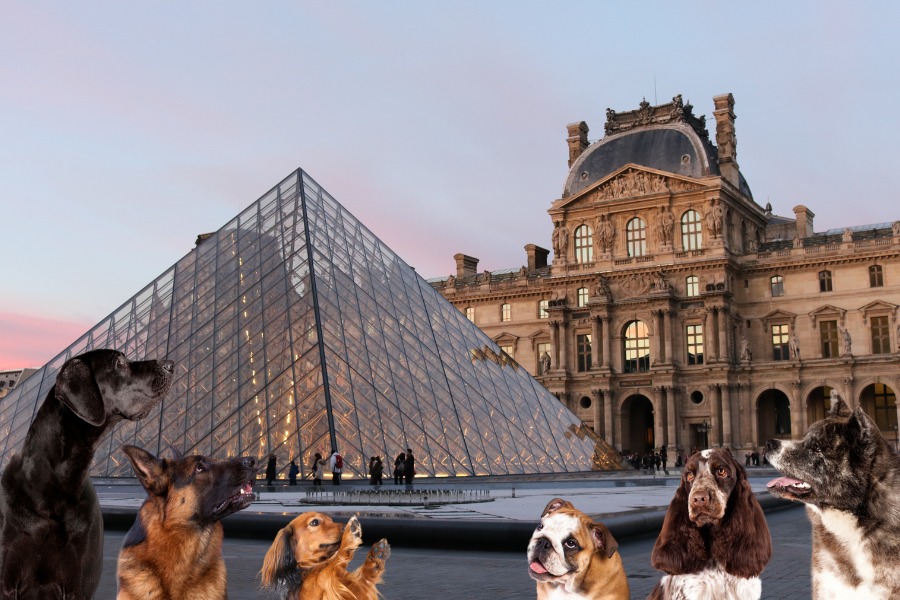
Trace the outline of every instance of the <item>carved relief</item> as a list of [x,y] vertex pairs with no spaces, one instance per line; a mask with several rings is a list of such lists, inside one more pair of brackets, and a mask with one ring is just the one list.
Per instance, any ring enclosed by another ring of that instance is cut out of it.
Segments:
[[704,215],[708,233],[711,238],[717,238],[721,236],[724,228],[725,208],[716,199],[712,199],[707,210]]
[[607,121],[604,127],[605,135],[626,131],[636,127],[655,124],[678,123],[685,123],[689,125],[702,137],[708,139],[705,116],[695,117],[692,112],[693,108],[689,102],[685,105],[680,94],[672,98],[672,102],[658,106],[652,106],[644,99],[637,110],[618,113],[608,108],[606,112]]
[[604,298],[608,301],[612,301],[612,293],[607,280],[603,275],[599,275],[595,284],[593,296]]
[[620,296],[624,299],[637,297],[645,295],[653,288],[654,282],[653,278],[646,274],[632,274],[624,279],[619,285]]
[[668,193],[665,178],[662,176],[630,169],[616,177],[611,179],[598,189],[596,193],[596,200],[610,200],[622,198],[639,196],[657,193]]
[[665,206],[661,206],[655,227],[657,242],[660,246],[671,246],[673,242],[673,232],[675,221],[675,214]]
[[595,238],[597,245],[598,254],[607,254],[611,252],[615,233],[615,227],[609,218],[609,214],[601,214],[595,226]]
[[558,221],[552,235],[552,242],[555,259],[564,259],[566,256],[569,240],[568,241],[569,231],[562,223]]

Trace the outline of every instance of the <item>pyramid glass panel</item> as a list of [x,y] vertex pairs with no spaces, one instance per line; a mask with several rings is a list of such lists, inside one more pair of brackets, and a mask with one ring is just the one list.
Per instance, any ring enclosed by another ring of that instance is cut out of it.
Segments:
[[131,477],[131,465],[121,452],[122,444],[136,444],[157,455],[170,444],[187,453],[203,453],[219,458],[276,453],[281,476],[294,458],[305,475],[316,451],[325,456],[335,447],[344,455],[344,478],[365,478],[368,456],[392,457],[410,447],[417,459],[417,475],[436,477],[621,469],[621,456],[580,421],[305,173],[296,171],[216,232],[0,401],[0,470],[19,448],[40,403],[49,392],[64,361],[95,348],[116,348],[132,360],[167,358],[177,362],[172,392],[141,423],[123,422],[100,444],[91,472],[93,476]]

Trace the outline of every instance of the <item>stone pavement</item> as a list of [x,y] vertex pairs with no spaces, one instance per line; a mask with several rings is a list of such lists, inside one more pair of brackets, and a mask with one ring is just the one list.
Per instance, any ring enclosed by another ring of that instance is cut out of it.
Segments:
[[[503,600],[535,597],[535,583],[526,575],[525,548],[516,553],[402,548],[395,547],[387,564],[384,584],[379,588],[386,600],[418,600],[422,598]],[[810,583],[811,529],[803,507],[799,506],[766,514],[774,549],[773,558],[763,575],[763,599],[802,599],[811,597]],[[270,542],[265,541],[226,539],[223,550],[228,571],[229,597],[233,600],[269,599],[276,597],[258,589],[258,571]],[[650,566],[650,555],[656,535],[624,541],[619,548],[628,576],[632,599],[645,599],[661,575]],[[104,548],[104,570],[100,586],[95,598],[105,600],[115,598],[115,564],[124,533],[106,532]],[[360,564],[366,552],[361,547],[353,566]]]

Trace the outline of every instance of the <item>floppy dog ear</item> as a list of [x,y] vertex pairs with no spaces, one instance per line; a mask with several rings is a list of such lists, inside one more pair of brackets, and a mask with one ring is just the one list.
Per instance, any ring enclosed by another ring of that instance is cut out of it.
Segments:
[[618,544],[607,527],[601,523],[592,523],[591,528],[592,537],[599,550],[605,550],[608,558],[611,558],[613,554],[617,551]]
[[735,461],[738,471],[739,480],[730,494],[725,516],[720,525],[716,527],[711,546],[711,553],[729,574],[743,578],[759,577],[772,556],[771,539],[763,511],[752,491],[743,468]]
[[541,515],[542,518],[563,508],[567,508],[574,509],[574,506],[569,502],[562,499],[556,498],[549,503],[542,512]]
[[662,529],[654,546],[651,556],[651,563],[654,568],[670,575],[686,574],[700,571],[707,562],[708,557],[704,542],[698,528],[689,519],[688,495],[683,479],[668,508]]
[[93,426],[102,426],[106,421],[105,409],[101,394],[88,365],[78,357],[68,360],[63,366],[57,376],[55,387],[55,397],[64,404],[81,419]]
[[291,576],[297,568],[297,563],[293,553],[293,531],[290,525],[279,531],[273,543],[265,555],[263,567],[260,572],[263,586],[268,587],[275,586]]
[[124,445],[122,450],[128,458],[142,486],[150,493],[156,495],[163,493],[168,486],[168,482],[165,476],[161,461],[146,451],[137,447],[129,445]]

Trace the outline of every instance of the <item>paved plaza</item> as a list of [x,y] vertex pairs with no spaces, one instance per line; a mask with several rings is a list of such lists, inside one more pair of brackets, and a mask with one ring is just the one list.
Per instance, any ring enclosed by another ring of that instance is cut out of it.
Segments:
[[[535,597],[535,584],[526,573],[525,548],[520,552],[480,552],[476,550],[448,550],[401,548],[395,547],[387,565],[384,584],[380,588],[385,600],[418,600],[422,598],[503,600]],[[763,574],[763,598],[781,599],[810,598],[810,559],[811,529],[803,507],[798,506],[766,514],[773,541],[774,551],[772,560]],[[228,594],[232,600],[267,599],[275,597],[259,589],[258,573],[270,541],[226,539],[223,550],[228,572]],[[660,576],[650,565],[650,555],[656,535],[624,541],[619,548],[628,576],[632,599],[645,599]],[[107,532],[105,537],[103,577],[95,598],[105,600],[116,597],[115,563],[125,532]],[[361,548],[354,565],[358,565],[366,554]]]

